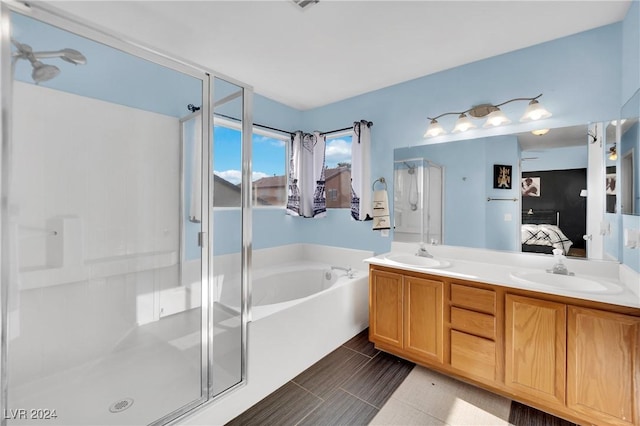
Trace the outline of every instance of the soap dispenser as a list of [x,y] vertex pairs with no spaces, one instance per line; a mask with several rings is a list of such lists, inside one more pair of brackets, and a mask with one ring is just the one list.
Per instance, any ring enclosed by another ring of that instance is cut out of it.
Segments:
[[565,257],[561,249],[554,249],[553,252],[555,263],[551,269],[546,271],[554,274],[565,275],[573,275],[573,273],[570,273],[564,263]]

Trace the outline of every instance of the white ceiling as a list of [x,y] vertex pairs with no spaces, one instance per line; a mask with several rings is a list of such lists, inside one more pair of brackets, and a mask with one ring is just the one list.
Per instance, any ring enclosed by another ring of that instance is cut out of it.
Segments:
[[227,75],[254,87],[255,92],[298,109],[305,110],[468,63],[623,20],[631,0],[573,1],[514,0],[508,1],[354,1],[324,0],[302,11],[289,0],[237,1],[51,1],[52,5],[124,36]]
[[518,139],[518,142],[522,151],[536,151],[557,148],[577,146],[585,147],[588,140],[587,134],[588,130],[587,125],[575,126],[551,129],[547,134],[540,136],[536,136],[529,132],[519,133],[515,135]]

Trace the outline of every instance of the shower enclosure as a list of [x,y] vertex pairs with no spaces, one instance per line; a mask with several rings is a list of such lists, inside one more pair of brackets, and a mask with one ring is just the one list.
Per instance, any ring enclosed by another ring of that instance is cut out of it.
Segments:
[[443,170],[441,166],[422,158],[394,160],[394,241],[407,242],[422,242],[430,244],[443,244]]
[[[127,43],[36,6],[12,6],[2,2],[1,33],[2,124],[1,299],[2,328],[0,424],[58,424],[71,425],[166,424],[242,383],[245,377],[247,285],[233,295],[235,309],[218,303],[226,279],[239,279],[248,283],[250,235],[242,231],[250,221],[250,156],[251,90],[242,84]],[[236,170],[243,170],[241,185],[234,185],[235,208],[216,214],[222,192],[213,176],[213,162],[216,155],[233,157]],[[240,134],[240,143],[230,145],[214,139],[214,115],[219,109],[232,118]],[[221,229],[232,235],[216,238]]]

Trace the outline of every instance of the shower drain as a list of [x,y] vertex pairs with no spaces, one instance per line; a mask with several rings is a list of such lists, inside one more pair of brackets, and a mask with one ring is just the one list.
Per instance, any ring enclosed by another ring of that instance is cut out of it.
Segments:
[[124,398],[115,402],[109,407],[109,411],[113,413],[118,413],[123,411],[127,409],[132,405],[133,405],[134,400],[131,398]]

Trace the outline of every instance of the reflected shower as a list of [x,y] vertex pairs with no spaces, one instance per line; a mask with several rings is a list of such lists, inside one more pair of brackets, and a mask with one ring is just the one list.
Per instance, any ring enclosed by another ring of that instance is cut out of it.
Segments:
[[59,58],[75,65],[83,65],[87,63],[86,57],[77,50],[66,48],[56,51],[52,51],[34,52],[30,45],[20,43],[12,39],[12,43],[16,47],[17,51],[13,53],[13,64],[15,65],[18,59],[25,59],[29,61],[33,67],[32,78],[36,84],[53,79],[61,72],[57,66],[43,63],[38,59],[47,58]]

